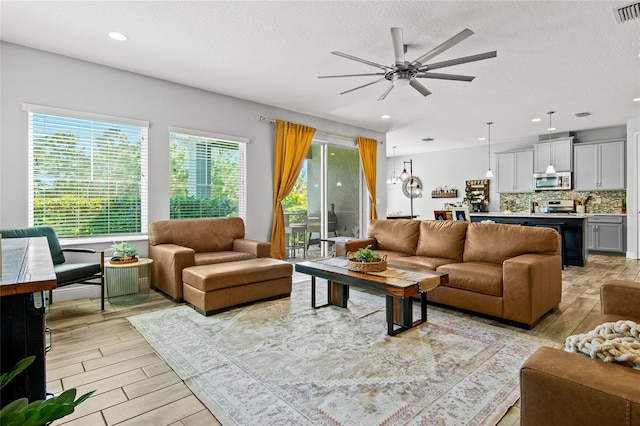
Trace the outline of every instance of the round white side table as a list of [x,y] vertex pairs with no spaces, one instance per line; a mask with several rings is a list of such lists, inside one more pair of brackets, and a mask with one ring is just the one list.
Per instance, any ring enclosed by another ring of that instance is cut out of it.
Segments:
[[113,264],[109,262],[105,262],[105,285],[109,303],[117,305],[127,305],[141,303],[148,299],[151,279],[150,272],[150,266],[154,259],[140,258],[137,262],[122,264]]

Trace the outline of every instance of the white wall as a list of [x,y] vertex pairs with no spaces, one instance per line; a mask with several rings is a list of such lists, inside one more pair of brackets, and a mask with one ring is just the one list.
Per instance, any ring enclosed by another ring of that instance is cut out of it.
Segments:
[[[388,159],[386,180],[394,170],[394,162],[397,176],[401,173],[404,161],[413,160],[413,167],[414,175],[420,178],[424,186],[424,193],[422,198],[414,199],[414,213],[424,220],[434,219],[433,211],[442,209],[444,203],[455,203],[463,201],[466,180],[483,179],[487,170],[487,142],[479,142],[476,147],[426,153]],[[399,184],[385,184],[387,191],[387,211],[379,211],[381,217],[388,212],[396,212],[401,211],[408,216],[410,209],[410,199],[405,197]],[[532,138],[530,142],[524,141],[491,145],[491,166],[495,175],[495,157],[493,153],[529,147],[532,147],[535,142]],[[438,187],[458,188],[458,198],[431,198],[431,191]],[[495,211],[499,210],[499,194],[495,192],[495,178],[490,181],[490,196],[489,211]]]
[[[385,140],[384,134],[261,104],[251,102],[50,53],[2,42],[0,48],[1,131],[0,150],[0,229],[28,226],[28,152],[27,113],[21,110],[22,102],[149,121],[149,223],[169,217],[169,148],[168,127],[172,126],[245,137],[251,140],[247,150],[247,177],[248,189],[246,233],[248,237],[266,240],[270,239],[272,217],[273,148],[274,124],[258,120],[262,116],[301,123],[334,133],[368,137]],[[380,172],[377,185],[380,210],[385,211],[384,176]],[[385,148],[383,143],[378,152],[379,171],[385,171]],[[353,147],[353,141],[335,139],[331,142]]]

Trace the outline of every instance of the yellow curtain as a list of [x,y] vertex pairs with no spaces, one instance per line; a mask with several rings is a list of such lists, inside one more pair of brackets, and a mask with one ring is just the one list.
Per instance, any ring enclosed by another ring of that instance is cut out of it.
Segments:
[[281,203],[291,191],[297,179],[310,146],[316,129],[302,125],[276,120],[275,154],[274,165],[274,212],[271,239],[271,258],[284,259],[286,254],[284,211]]
[[377,198],[376,193],[377,158],[377,151],[378,141],[370,138],[358,137],[357,139],[362,167],[363,169],[367,186],[370,196],[370,219],[377,219],[378,217],[376,203]]

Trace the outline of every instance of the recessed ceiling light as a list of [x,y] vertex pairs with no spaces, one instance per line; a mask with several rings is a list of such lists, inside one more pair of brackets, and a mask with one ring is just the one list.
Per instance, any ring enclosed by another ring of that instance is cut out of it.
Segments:
[[431,142],[435,140],[435,139],[429,137],[427,138],[420,139],[424,142]]
[[640,102],[640,97],[636,98],[634,98],[633,101],[638,102]]
[[122,33],[113,31],[114,32],[109,32],[109,37],[115,40],[120,41],[124,41],[128,40],[128,36]]
[[382,115],[381,118],[384,119],[388,119],[392,117],[389,115]]
[[546,130],[549,131],[553,131],[557,129],[554,127],[550,127]]
[[533,122],[537,122],[541,121],[541,118],[534,118],[530,120]]
[[484,141],[487,139],[485,137],[481,137],[477,139],[480,141]]

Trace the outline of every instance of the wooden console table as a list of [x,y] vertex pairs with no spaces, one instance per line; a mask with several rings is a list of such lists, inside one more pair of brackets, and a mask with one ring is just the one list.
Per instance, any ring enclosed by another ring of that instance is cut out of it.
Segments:
[[1,391],[0,402],[2,406],[20,397],[25,397],[32,401],[46,398],[45,339],[45,323],[44,319],[45,305],[44,291],[56,288],[56,277],[46,236],[35,238],[2,239],[2,277],[0,277],[0,316],[1,326],[0,371],[5,374],[20,360],[33,354],[37,358],[25,371],[17,376]]

